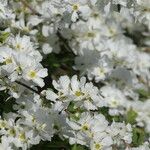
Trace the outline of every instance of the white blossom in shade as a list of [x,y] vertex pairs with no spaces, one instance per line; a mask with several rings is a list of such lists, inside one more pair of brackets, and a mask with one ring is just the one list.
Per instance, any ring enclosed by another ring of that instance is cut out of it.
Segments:
[[130,124],[127,124],[127,125],[123,122],[124,123],[117,122],[113,122],[109,128],[107,130],[108,133],[112,138],[114,142],[114,144],[118,144],[119,145],[121,144],[121,140],[122,140],[126,143],[130,144],[132,141],[132,128]]
[[110,115],[116,115],[123,114],[124,112],[124,108],[126,108],[127,107],[128,101],[123,93],[118,89],[112,86],[108,86],[110,85],[106,86],[105,86],[100,89],[102,95],[103,95],[108,107],[110,108],[109,111]]
[[40,137],[33,134],[33,130],[31,130],[28,128],[27,128],[24,130],[19,124],[14,122],[15,116],[14,117],[12,113],[12,119],[6,120],[1,120],[1,125],[3,125],[3,130],[0,130],[0,134],[3,135],[1,134],[5,135],[4,138],[1,139],[5,140],[1,142],[3,143],[6,139],[5,138],[6,135],[8,141],[7,145],[10,146],[7,148],[13,148],[13,144],[16,147],[21,147],[22,149],[26,149],[30,147],[32,143],[33,144],[38,144],[40,139],[38,138]]
[[11,9],[8,8],[8,1],[7,0],[5,1],[2,0],[0,3],[0,20],[13,19],[15,15],[12,13]]
[[15,21],[17,20],[12,20],[11,23],[12,28],[17,29],[18,29],[23,32],[28,33],[31,35],[35,35],[38,31],[35,29],[31,29],[36,25],[38,25],[41,21],[43,19],[40,19],[36,16],[30,16],[28,20],[28,22],[26,22],[24,14],[22,13],[21,15],[20,13],[19,20]]
[[135,11],[134,14],[135,18],[140,22],[144,24],[150,29],[150,22],[149,24],[150,20],[150,11],[149,13],[150,6],[150,2],[147,0],[136,0],[135,10],[133,11]]
[[133,104],[133,101],[131,105],[133,109],[137,114],[136,120],[138,125],[142,127],[146,126],[145,127],[145,130],[146,128],[147,132],[150,132],[150,119],[148,118],[150,118],[149,114],[150,116],[150,112],[149,108],[150,104],[150,99],[146,100],[145,102],[139,101],[134,102]]
[[[100,56],[100,54],[96,51],[92,51],[84,50],[84,54],[80,56],[76,57],[75,61],[76,65],[75,67],[76,69],[81,71],[82,74],[87,74],[89,79],[92,80],[94,78],[96,82],[98,82],[102,80],[102,81],[106,79],[107,77],[111,72],[113,68],[111,67],[113,67],[110,60],[107,56],[108,55]],[[94,60],[93,58],[94,56]]]
[[48,54],[52,52],[52,47],[47,43],[45,43],[42,48],[44,54]]
[[10,145],[10,142],[7,141],[12,141],[10,140],[12,139],[6,136],[2,136],[0,146],[0,150],[13,150]]
[[111,148],[111,146],[113,142],[111,137],[105,132],[108,126],[108,123],[104,116],[100,114],[98,115],[94,115],[93,118],[90,114],[86,113],[83,113],[81,116],[80,120],[76,121],[67,120],[67,122],[72,129],[76,131],[77,132],[73,132],[74,137],[68,137],[71,143],[72,144],[76,142],[81,144],[84,145],[85,145],[85,143],[91,147],[91,149],[95,150],[99,150],[104,148]]
[[9,38],[9,41],[8,41],[10,45],[14,48],[14,50],[22,52],[28,52],[28,53],[34,50],[34,46],[32,42],[30,41],[30,37],[29,36],[25,36],[25,34],[22,38],[19,34],[15,37],[13,37]]
[[15,55],[15,51],[14,53],[11,48],[5,47],[0,47],[0,61],[2,70],[3,70],[7,73],[12,73],[13,69],[14,71],[15,65],[14,59],[13,56]]

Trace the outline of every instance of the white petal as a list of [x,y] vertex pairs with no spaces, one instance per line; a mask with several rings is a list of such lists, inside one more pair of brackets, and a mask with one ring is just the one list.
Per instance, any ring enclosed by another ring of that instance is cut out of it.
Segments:
[[40,69],[37,73],[38,76],[44,78],[42,77],[46,77],[48,75],[48,71],[45,67],[44,69]]
[[79,89],[79,80],[78,82],[77,77],[78,76],[74,75],[71,80],[71,87],[74,92],[78,91]]
[[74,11],[71,17],[71,19],[73,22],[77,22],[76,21],[78,18],[78,14],[75,12]]
[[41,87],[43,87],[45,84],[43,80],[43,79],[36,77],[38,78],[34,78],[33,81],[34,82]]
[[54,101],[58,98],[58,94],[57,96],[53,91],[49,90],[47,90],[46,93],[46,98],[50,100]]

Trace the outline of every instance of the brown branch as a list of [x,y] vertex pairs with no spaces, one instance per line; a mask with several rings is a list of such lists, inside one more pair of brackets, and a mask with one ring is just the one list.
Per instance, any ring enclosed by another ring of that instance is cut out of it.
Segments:
[[24,87],[25,87],[31,91],[39,95],[41,95],[38,91],[23,83],[19,81],[15,81],[16,83],[23,86]]
[[[28,89],[34,93],[38,94],[40,97],[46,100],[46,99],[45,95],[42,94],[38,91],[23,83],[19,81],[15,81],[15,83],[16,83],[23,86],[24,87]],[[49,100],[47,101],[51,101],[49,102],[54,103],[53,101]]]

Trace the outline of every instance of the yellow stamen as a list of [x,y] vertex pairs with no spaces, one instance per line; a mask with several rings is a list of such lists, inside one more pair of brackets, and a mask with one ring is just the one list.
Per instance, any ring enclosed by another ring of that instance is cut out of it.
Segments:
[[78,11],[79,9],[79,5],[78,4],[74,4],[72,7],[73,12],[74,11]]
[[9,130],[9,134],[12,136],[15,136],[16,134],[16,132],[14,128],[12,128]]
[[88,124],[84,123],[86,124],[83,124],[82,129],[83,131],[87,131],[89,128]]
[[102,150],[102,145],[98,143],[95,144],[95,149],[98,150]]
[[21,47],[20,43],[19,45],[18,43],[16,46],[17,49],[20,49]]
[[5,59],[5,64],[8,65],[6,64],[11,64],[12,62],[12,60],[10,56],[9,58]]
[[93,32],[88,32],[87,35],[88,37],[93,38],[95,37],[95,33]]
[[32,70],[29,72],[29,77],[32,78],[36,77],[36,72]]
[[23,142],[27,141],[26,140],[26,137],[24,132],[19,134],[19,139]]
[[79,97],[79,96],[83,96],[85,94],[80,91],[76,91],[75,94],[75,95]]

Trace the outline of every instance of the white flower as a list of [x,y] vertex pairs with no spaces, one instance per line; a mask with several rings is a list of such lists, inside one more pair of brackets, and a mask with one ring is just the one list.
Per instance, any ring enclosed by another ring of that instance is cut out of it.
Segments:
[[15,64],[13,56],[15,55],[15,51],[14,53],[13,50],[11,48],[5,47],[0,47],[0,58],[1,68],[5,70],[6,72],[11,73],[12,73],[12,72],[15,68]]
[[145,7],[150,7],[150,1],[148,0],[136,0],[137,4]]
[[[0,150],[13,150],[10,145],[11,141],[11,139],[10,138],[6,136],[3,136],[1,137]],[[9,141],[9,142],[8,143],[8,141]]]
[[28,52],[34,51],[34,46],[32,42],[30,41],[30,37],[25,35],[22,37],[21,38],[19,34],[15,37],[10,37],[8,43],[9,41],[9,43],[14,49],[15,50],[21,52],[30,53]]
[[108,107],[110,108],[109,111],[110,115],[118,115],[123,113],[123,111],[124,113],[123,108],[126,108],[128,103],[128,102],[124,94],[118,89],[112,86],[105,86],[100,89],[101,90],[101,94],[103,95]]
[[44,82],[42,78],[46,77],[48,75],[47,70],[48,69],[42,68],[40,67],[42,66],[36,66],[35,63],[31,63],[33,64],[29,64],[33,66],[27,66],[30,68],[26,68],[23,73],[23,76],[25,80],[31,80],[41,87],[45,86],[44,85]]
[[79,121],[71,121],[67,120],[67,122],[69,125],[74,131],[72,131],[74,134],[74,139],[72,136],[67,138],[72,141],[71,142],[71,144],[75,143],[79,143],[80,144],[85,145],[85,142],[90,148],[94,150],[100,150],[104,148],[110,148],[110,147],[113,143],[112,139],[105,131],[107,130],[108,124],[108,123],[104,116],[100,114],[92,116],[88,113],[83,113]]
[[83,57],[82,55],[77,57],[76,57],[75,61],[76,65],[75,67],[77,70],[81,70],[82,75],[83,74],[87,74],[89,79],[92,80],[94,78],[96,82],[98,82],[102,80],[105,80],[110,73],[111,73],[113,65],[112,67],[112,65],[110,59],[106,56],[108,55],[101,56],[99,52],[96,51],[84,50]]
[[36,25],[35,21],[37,21],[37,25],[38,24],[40,20],[36,20],[36,16],[35,19],[31,20],[33,18],[29,18],[29,20],[26,24],[25,19],[25,18],[23,14],[21,14],[19,20],[18,21],[14,20],[11,21],[11,26],[16,29],[20,29],[18,30],[28,33],[32,35],[34,35],[38,32],[37,31],[36,29],[32,29],[34,25],[35,23]]
[[113,122],[109,128],[108,127],[107,131],[114,141],[114,143],[118,144],[119,145],[121,144],[121,140],[124,140],[125,143],[131,143],[132,141],[132,128],[130,124],[127,124],[127,125],[124,123],[117,122]]
[[44,54],[48,54],[52,52],[52,47],[47,43],[45,43],[42,48]]
[[146,128],[147,132],[150,132],[150,112],[149,108],[150,104],[150,99],[148,99],[144,102],[140,101],[137,101],[133,103],[131,103],[131,105],[133,108],[133,109],[137,114],[136,121],[138,122],[137,124],[142,127],[146,126],[145,127],[145,130]]
[[[94,110],[105,105],[105,103],[100,95],[99,90],[95,87],[94,87],[92,83],[86,83],[86,78],[84,77],[81,78],[80,81],[78,80],[76,75],[74,75],[70,80],[68,76],[63,76],[57,81],[59,82],[53,81],[54,88],[58,90],[58,92],[57,96],[52,92],[51,91],[47,92],[47,95],[48,99],[55,100],[56,100],[56,98],[61,101],[63,100],[65,103],[65,100],[68,104],[68,102],[72,102],[74,103],[76,107],[82,107],[88,110]],[[52,95],[48,94],[51,93],[52,93]]]
[[90,12],[90,8],[88,7],[87,2],[86,0],[77,0],[79,1],[75,0],[65,0],[66,6],[66,10],[71,13],[72,13],[71,19],[73,22],[77,22],[76,21],[79,17],[78,13],[81,13],[81,15],[84,19],[88,16]]
[[111,150],[111,146],[113,143],[112,139],[111,138],[108,134],[104,133],[103,133],[97,137],[94,137],[94,140],[91,141],[90,146],[91,150],[103,150],[101,149],[107,150]]

